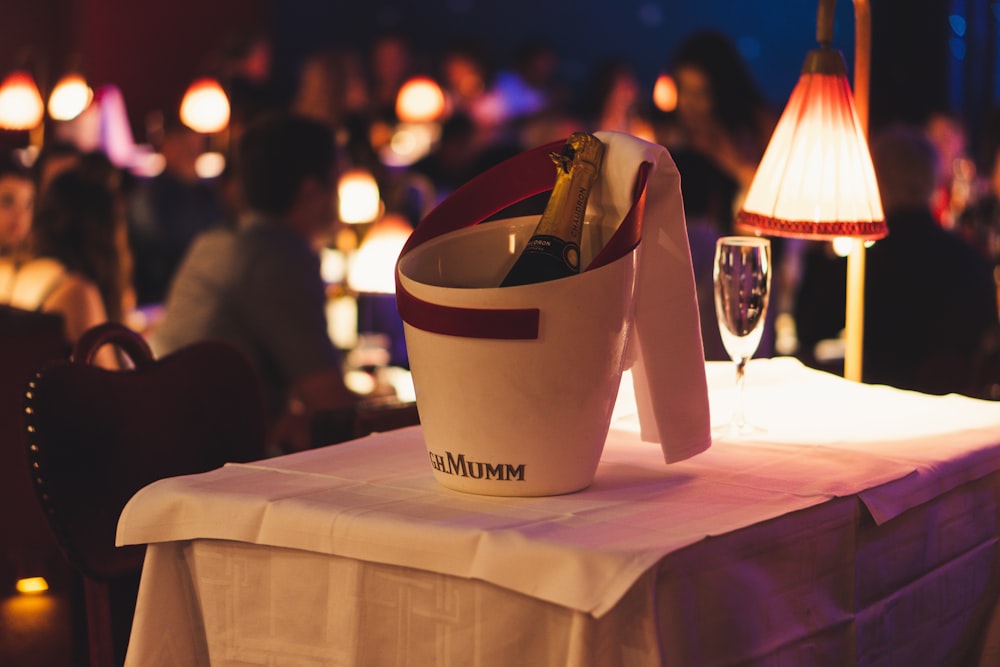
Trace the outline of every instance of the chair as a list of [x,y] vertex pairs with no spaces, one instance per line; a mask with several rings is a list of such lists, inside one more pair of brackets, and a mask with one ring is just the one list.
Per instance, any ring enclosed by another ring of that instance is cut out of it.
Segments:
[[[198,343],[156,360],[142,337],[121,325],[108,323],[86,331],[74,348],[71,360],[45,365],[29,384],[24,400],[28,455],[36,493],[66,558],[83,575],[89,652],[92,667],[122,664],[135,603],[135,591],[144,556],[144,546],[115,547],[115,531],[121,510],[134,493],[159,478],[208,471],[229,462],[254,460],[265,457],[263,398],[256,374],[242,354],[230,345],[216,341]],[[113,372],[91,364],[96,351],[107,343],[116,346],[135,368]]]
[[36,501],[30,478],[26,473],[27,465],[23,416],[23,396],[25,384],[42,364],[49,360],[70,358],[70,346],[65,337],[62,317],[58,315],[0,306],[0,507],[6,508],[0,515],[0,591],[12,590],[15,580],[25,577],[44,576],[53,590],[66,590],[71,580],[71,574],[48,527],[46,518]]

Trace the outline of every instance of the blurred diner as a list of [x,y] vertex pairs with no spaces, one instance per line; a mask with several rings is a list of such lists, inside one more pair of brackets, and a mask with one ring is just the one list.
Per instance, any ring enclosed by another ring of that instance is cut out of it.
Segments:
[[865,303],[864,380],[933,394],[974,392],[975,369],[985,346],[998,327],[997,300],[991,265],[963,238],[941,227],[936,218],[933,203],[939,170],[939,153],[918,126],[892,125],[877,133],[871,143],[872,155],[890,234],[868,251]]
[[[131,288],[125,267],[130,266],[128,247],[125,243],[124,222],[112,191],[78,166],[57,176],[39,199],[24,253],[0,259],[0,302],[25,310],[57,313],[63,317],[67,339],[72,343],[86,330],[105,321],[123,321],[128,311]],[[111,368],[119,366],[113,350],[104,347],[97,355],[99,365]]]
[[285,450],[311,447],[310,420],[318,412],[358,402],[359,396],[345,387],[341,354],[328,336],[325,287],[314,242],[328,235],[333,218],[336,158],[333,135],[327,124],[282,112],[262,117],[246,127],[237,150],[236,170],[247,209],[236,230],[220,229],[205,232],[196,239],[177,272],[168,294],[164,318],[154,333],[152,343],[157,355],[167,354],[196,341],[215,338],[232,342],[248,356],[263,381],[273,446]]
[[139,305],[161,304],[165,299],[169,284],[192,240],[201,232],[227,223],[227,210],[215,179],[202,178],[197,171],[197,160],[206,149],[205,136],[184,125],[176,113],[162,114],[156,128],[154,148],[163,156],[163,169],[157,175],[140,179],[127,199],[127,214],[130,244],[135,260],[134,282]]
[[9,257],[23,251],[23,245],[30,231],[36,193],[36,188],[30,171],[26,168],[12,155],[0,156],[0,257]]
[[[710,360],[727,360],[716,320],[712,276],[715,242],[718,237],[741,232],[735,226],[735,217],[774,127],[776,116],[732,39],[717,30],[700,30],[687,35],[672,52],[666,69],[676,88],[675,108],[659,119],[656,125],[658,141],[669,149],[681,176],[681,185],[698,293],[706,358]],[[774,323],[779,312],[788,309],[783,296],[789,289],[783,283],[780,268],[775,274],[765,330],[757,355],[767,357],[774,353]],[[775,265],[781,267],[785,240],[772,239],[772,254]]]

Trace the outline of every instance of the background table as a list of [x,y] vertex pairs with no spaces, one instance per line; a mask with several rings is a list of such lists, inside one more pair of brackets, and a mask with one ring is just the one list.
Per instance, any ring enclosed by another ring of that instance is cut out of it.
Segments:
[[[152,484],[137,495],[121,515],[119,543],[149,543],[128,659],[130,665],[839,665],[940,665],[995,661],[988,624],[1000,590],[997,507],[1000,499],[1000,405],[956,396],[934,397],[847,382],[784,358],[750,363],[747,411],[768,433],[755,441],[717,441],[707,453],[667,467],[656,444],[640,442],[628,392],[624,390],[594,484],[584,492],[549,498],[495,498],[451,492],[433,481],[419,426],[369,437],[355,442]],[[725,420],[733,397],[731,364],[707,365],[713,413]]]

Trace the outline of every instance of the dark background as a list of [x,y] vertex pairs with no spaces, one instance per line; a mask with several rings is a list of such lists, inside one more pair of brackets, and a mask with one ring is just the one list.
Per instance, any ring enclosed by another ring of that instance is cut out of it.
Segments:
[[[809,0],[518,0],[354,0],[153,0],[145,3],[128,0],[3,0],[4,18],[0,23],[0,74],[27,63],[34,69],[44,93],[70,64],[79,64],[93,86],[111,82],[122,88],[137,141],[143,141],[143,119],[150,110],[176,107],[187,83],[199,73],[227,34],[241,30],[259,30],[269,35],[274,45],[276,72],[286,92],[291,89],[300,59],[320,45],[349,44],[364,51],[374,36],[387,29],[406,32],[420,51],[432,54],[459,36],[478,40],[489,49],[496,62],[505,63],[521,41],[541,37],[556,46],[562,59],[560,75],[570,84],[582,81],[590,64],[609,55],[630,59],[648,88],[681,38],[695,28],[710,27],[725,31],[738,44],[767,96],[780,110],[794,84],[807,51],[815,46],[816,2]],[[964,119],[975,143],[997,98],[996,4],[987,0],[871,0],[873,23],[871,122],[873,128],[894,119],[920,121],[932,110],[950,109]],[[841,0],[836,7],[835,43],[853,69],[853,3]]]

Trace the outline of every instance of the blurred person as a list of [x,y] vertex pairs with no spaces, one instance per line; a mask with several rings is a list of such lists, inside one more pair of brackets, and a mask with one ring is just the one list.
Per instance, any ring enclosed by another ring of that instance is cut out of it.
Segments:
[[127,214],[130,242],[134,259],[134,281],[139,305],[159,304],[164,301],[171,280],[189,246],[198,233],[226,223],[227,211],[213,181],[202,179],[196,171],[196,161],[205,148],[204,136],[183,125],[177,117],[171,116],[165,120],[158,148],[164,159],[164,169],[160,174],[137,183],[127,200]]
[[940,155],[920,127],[894,124],[875,136],[870,147],[889,229],[888,237],[875,243],[867,253],[863,380],[931,393],[968,392],[973,375],[976,356],[983,344],[998,325],[997,296],[990,265],[971,246],[955,234],[940,228],[932,208]]
[[[67,339],[72,343],[87,329],[107,321],[123,322],[127,309],[128,286],[122,266],[127,263],[128,248],[122,243],[124,223],[111,191],[78,168],[72,168],[55,177],[39,200],[28,240],[27,252],[17,260],[10,258],[0,259],[0,302],[24,309],[57,313],[63,316]],[[108,348],[98,353],[98,364],[114,369],[117,365],[114,351]]]
[[263,383],[274,445],[283,449],[302,449],[311,446],[310,421],[316,412],[352,404],[360,398],[345,387],[340,355],[328,336],[325,293],[315,241],[327,234],[334,219],[335,151],[332,133],[326,124],[285,113],[263,117],[245,130],[236,155],[236,171],[247,210],[237,229],[216,229],[199,235],[180,267],[167,297],[165,317],[152,335],[153,350],[162,355],[202,339],[223,339],[239,347],[254,365]]
[[924,131],[938,153],[938,171],[931,205],[936,218],[944,229],[953,229],[972,196],[972,188],[976,179],[975,165],[968,155],[968,143],[964,124],[953,113],[938,111],[930,114],[924,125]]
[[[744,233],[733,222],[769,140],[777,118],[735,45],[727,35],[713,30],[703,30],[689,34],[671,54],[668,70],[677,85],[677,106],[659,132],[659,141],[669,149],[681,176],[681,185],[691,240],[700,249],[693,257],[701,313],[707,318],[702,331],[707,359],[727,359],[716,332],[714,298],[714,286],[709,283],[713,268],[704,263],[714,259],[714,240],[724,235]],[[774,354],[776,320],[783,309],[791,307],[786,297],[797,289],[786,279],[792,274],[781,267],[801,245],[785,239],[772,239],[772,261],[775,267],[771,303],[757,356],[765,357]]]
[[716,196],[722,198],[719,215],[721,228],[727,232],[744,193],[752,179],[775,125],[776,117],[734,44],[726,35],[713,31],[699,31],[688,36],[672,54],[670,69],[677,86],[677,104],[670,130],[662,141],[673,152],[692,151],[706,158],[716,169],[715,179],[720,180]]
[[554,48],[546,41],[528,40],[519,45],[514,55],[512,67],[502,68],[495,76],[494,87],[502,103],[506,117],[509,122],[516,122],[550,110],[554,106],[565,103],[560,92],[556,87],[554,79],[558,63],[558,55]]
[[428,154],[410,167],[409,172],[424,176],[432,188],[434,203],[439,203],[456,189],[480,172],[480,148],[476,143],[476,129],[472,120],[465,113],[456,113],[447,118],[442,125],[440,137],[437,143]]
[[32,216],[36,193],[36,187],[30,171],[21,164],[11,153],[0,159],[0,257],[15,255],[22,250],[31,228]]
[[583,101],[583,114],[594,131],[603,130],[622,132],[653,142],[657,139],[643,102],[645,98],[640,96],[640,85],[632,65],[625,60],[613,58],[599,62],[590,78],[590,87]]
[[123,287],[122,302],[122,321],[140,333],[144,333],[147,323],[133,317],[137,314],[137,297],[134,282],[134,258],[130,244],[127,217],[128,200],[135,184],[134,176],[130,172],[115,165],[105,152],[99,149],[81,153],[74,168],[84,179],[108,189],[113,196],[116,221],[114,241],[119,253],[119,270],[121,283]]
[[476,130],[473,143],[480,151],[507,142],[511,139],[504,134],[508,118],[503,98],[494,86],[494,72],[488,56],[480,45],[466,40],[455,41],[443,52],[440,62],[440,78],[449,114],[463,114],[472,120]]
[[375,38],[368,55],[368,73],[370,77],[371,113],[373,119],[393,123],[396,119],[396,102],[400,88],[414,73],[414,54],[410,43],[404,35],[396,32],[385,32]]
[[272,40],[267,33],[250,30],[238,30],[225,36],[219,54],[220,81],[229,96],[231,108],[230,131],[233,139],[237,140],[242,128],[259,116],[281,107],[282,103],[273,79],[274,57]]
[[65,141],[47,141],[43,145],[35,161],[32,166],[35,176],[38,192],[43,192],[55,176],[79,164],[82,153],[81,149],[71,142]]
[[364,65],[360,54],[350,48],[325,48],[314,53],[305,59],[300,68],[296,90],[291,105],[291,110],[300,115],[327,123],[332,128],[337,129],[348,125],[351,118],[364,115],[370,104],[370,98]]
[[[955,231],[980,251],[981,255],[991,261],[997,272],[1000,265],[1000,110],[996,110],[985,132],[982,151],[982,173],[986,176],[980,188],[974,190],[972,199],[957,220]],[[996,278],[1000,285],[1000,275]]]
[[351,48],[330,48],[320,49],[305,59],[299,70],[299,79],[290,107],[294,113],[326,123],[333,132],[338,151],[339,167],[342,171],[352,167],[366,168],[382,180],[384,176],[382,166],[371,141],[371,113],[372,98],[364,62],[360,54]]

